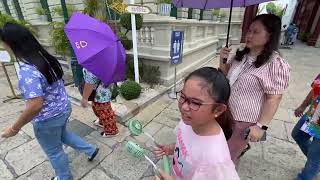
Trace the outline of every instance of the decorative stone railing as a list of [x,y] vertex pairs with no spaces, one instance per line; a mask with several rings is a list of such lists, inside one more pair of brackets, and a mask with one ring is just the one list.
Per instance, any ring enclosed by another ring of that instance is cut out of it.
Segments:
[[[171,32],[174,30],[184,31],[185,36],[184,43],[183,63],[178,66],[178,78],[182,77],[187,72],[189,72],[207,62],[211,60],[216,56],[217,50],[224,46],[226,41],[227,22],[198,21],[199,20],[186,19],[176,20],[175,18],[167,17],[158,18],[160,17],[154,15],[154,18],[149,18],[144,20],[142,29],[137,32],[139,58],[143,59],[144,63],[160,67],[162,83],[169,85],[173,82],[174,69],[170,64],[170,48]],[[233,21],[231,25],[230,40],[230,44],[240,44],[241,28],[241,21]],[[128,51],[128,54],[132,54],[132,51]],[[128,33],[129,37],[130,33]]]

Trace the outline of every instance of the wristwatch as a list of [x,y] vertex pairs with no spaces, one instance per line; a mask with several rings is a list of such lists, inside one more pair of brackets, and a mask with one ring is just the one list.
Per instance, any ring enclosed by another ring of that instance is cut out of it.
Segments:
[[261,129],[266,131],[268,128],[268,127],[258,122],[257,121],[256,125],[261,128]]

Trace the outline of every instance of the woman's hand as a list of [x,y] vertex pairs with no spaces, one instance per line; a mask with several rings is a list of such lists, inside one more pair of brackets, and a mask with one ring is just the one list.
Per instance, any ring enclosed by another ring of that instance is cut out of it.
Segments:
[[299,106],[296,110],[295,108],[294,115],[297,117],[301,117],[303,114],[306,108],[307,107]]
[[262,137],[264,133],[264,130],[259,127],[256,125],[249,127],[250,131],[250,132],[248,136],[249,141],[252,142],[256,142],[260,141],[260,140]]
[[15,136],[17,133],[18,135],[19,130],[14,129],[12,128],[14,127],[10,126],[6,128],[2,131],[1,136],[3,138],[7,138]]
[[171,176],[167,175],[160,169],[159,172],[159,176],[155,176],[155,180],[173,180],[173,178]]
[[173,148],[172,145],[160,145],[159,147],[154,150],[154,153],[159,160],[160,158],[161,160],[162,156],[167,155],[171,155],[173,151],[174,146]]
[[227,59],[232,49],[224,47],[224,49],[223,47],[220,51],[220,62],[222,62],[224,58],[225,59],[226,58]]

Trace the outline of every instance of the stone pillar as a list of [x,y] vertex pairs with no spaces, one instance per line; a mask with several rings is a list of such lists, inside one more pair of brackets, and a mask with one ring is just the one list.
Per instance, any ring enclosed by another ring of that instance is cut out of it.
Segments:
[[256,16],[258,8],[258,5],[254,5],[246,7],[243,20],[242,26],[242,30],[241,41],[239,42],[244,43],[245,41],[245,36],[248,29],[253,20]]
[[316,43],[315,47],[320,48],[320,35],[319,33],[318,39]]
[[35,23],[39,22],[39,16],[36,12],[36,8],[39,7],[41,7],[40,1],[38,0],[23,0],[18,1],[20,2],[21,9],[23,12],[25,20],[29,21],[31,23]]
[[192,18],[195,19],[200,20],[200,9],[193,9]]
[[7,1],[8,7],[10,9],[11,15],[13,18],[18,19],[18,18],[14,5],[13,1],[9,0],[11,1]]
[[310,32],[311,28],[311,27],[313,23],[314,18],[317,12],[317,9],[315,8],[319,8],[315,5],[317,4],[317,0],[311,0],[307,1],[304,1],[303,6],[301,10],[301,15],[299,15],[298,25],[299,29],[299,33],[303,33]]
[[293,22],[297,25],[298,25],[299,17],[301,13],[302,9],[303,5],[302,7],[304,1],[306,0],[301,0],[299,1],[298,2],[298,3],[295,13],[293,20]]
[[177,18],[180,19],[187,19],[188,17],[188,8],[178,8],[177,13]]
[[[318,21],[313,23],[315,23],[315,28],[310,38],[307,43],[307,44],[311,46],[315,46],[319,38],[320,34],[320,17],[318,16],[316,20]],[[320,9],[318,10],[319,12],[320,10]]]

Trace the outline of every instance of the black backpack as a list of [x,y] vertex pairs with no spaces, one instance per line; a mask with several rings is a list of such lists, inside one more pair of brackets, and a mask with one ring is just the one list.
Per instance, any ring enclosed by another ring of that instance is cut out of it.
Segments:
[[[96,90],[99,86],[101,82],[102,81],[99,81],[97,87],[96,85],[96,89],[93,90],[88,99],[88,101],[94,101],[96,94]],[[83,78],[78,88],[81,95],[82,97],[83,95],[83,93],[85,82]]]

